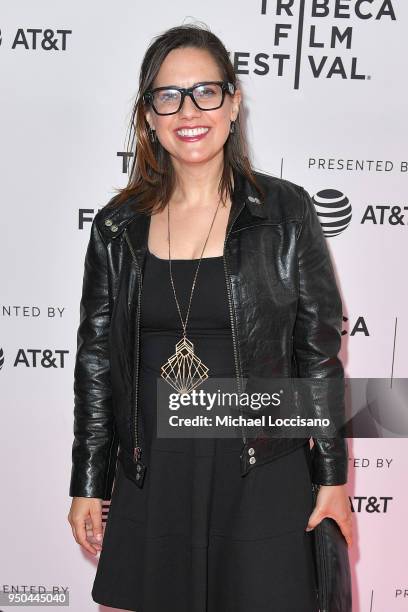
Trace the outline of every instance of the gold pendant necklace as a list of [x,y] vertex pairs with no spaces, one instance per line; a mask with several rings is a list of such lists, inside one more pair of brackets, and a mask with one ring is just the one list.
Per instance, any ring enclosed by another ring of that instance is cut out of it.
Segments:
[[206,245],[219,207],[220,201],[219,201],[198,263],[192,285],[188,307],[185,321],[183,321],[178,300],[177,299],[171,268],[170,245],[170,204],[167,205],[168,211],[168,233],[169,255],[169,266],[170,278],[176,303],[183,328],[183,336],[175,345],[175,352],[161,367],[161,377],[169,383],[174,389],[180,393],[189,393],[205,381],[208,377],[209,368],[198,358],[194,351],[194,344],[186,337],[186,330],[193,292],[195,287],[196,279],[204,251]]
[[182,339],[176,344],[176,351],[166,362],[161,368],[161,375],[174,389],[180,393],[189,393],[207,379],[209,370],[194,353],[194,344],[184,335]]

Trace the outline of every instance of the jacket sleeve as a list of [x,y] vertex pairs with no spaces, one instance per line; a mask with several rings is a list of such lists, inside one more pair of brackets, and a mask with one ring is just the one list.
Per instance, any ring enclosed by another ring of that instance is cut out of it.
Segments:
[[115,435],[111,396],[109,348],[110,306],[107,261],[107,250],[99,232],[95,217],[91,227],[90,236],[85,257],[79,325],[77,333],[77,347],[74,371],[74,438],[72,446],[72,466],[69,496],[93,497],[110,500],[110,493],[107,489],[110,471],[114,460]]
[[[333,381],[336,392],[334,396],[316,393],[313,408],[316,417],[325,412],[326,416],[333,416],[332,421],[344,424],[344,368],[338,355],[341,346],[342,304],[325,238],[312,199],[305,189],[301,188],[304,208],[303,220],[299,231],[297,244],[299,276],[299,299],[294,331],[294,347],[298,376],[303,378],[338,379]],[[347,440],[336,431],[334,437],[313,437],[314,445],[312,449],[312,480],[315,484],[328,485],[346,484],[348,473],[348,451]],[[330,380],[319,381],[326,384],[329,389]]]

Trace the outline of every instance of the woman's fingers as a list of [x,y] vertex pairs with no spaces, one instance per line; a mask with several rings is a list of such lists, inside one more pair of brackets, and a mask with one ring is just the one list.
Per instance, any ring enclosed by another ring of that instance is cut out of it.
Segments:
[[328,517],[334,519],[337,523],[341,531],[347,542],[348,546],[352,546],[353,541],[352,534],[352,519],[351,514],[344,515],[340,516],[336,516],[326,512],[316,506],[309,518],[308,525],[307,523],[306,531],[309,531],[313,529],[320,523],[323,518]]
[[344,516],[339,518],[333,517],[336,521],[340,528],[347,542],[348,546],[351,546],[353,541],[352,534],[352,519],[351,515]]
[[[91,542],[94,536],[94,530],[96,527],[96,533],[101,533],[102,528],[101,507],[101,501],[97,498],[74,498],[68,516],[68,520],[71,526],[75,541],[91,554],[96,555],[101,549],[100,543],[96,540],[93,546]],[[88,537],[87,529],[91,536]]]
[[88,540],[86,532],[86,526],[84,518],[80,518],[74,523],[77,537],[76,539],[78,543],[90,553],[95,555],[98,551]]
[[315,506],[315,507],[309,518],[308,523],[305,531],[309,531],[315,528],[320,522],[324,517],[324,513],[323,513],[321,508],[317,506]]
[[77,541],[77,538],[75,528],[73,524],[71,524],[71,527],[74,539]]
[[346,487],[343,485],[328,485],[326,486],[321,486],[318,494],[315,507],[309,518],[306,531],[309,531],[317,526],[323,518],[328,517],[334,519],[338,525],[349,547],[353,542],[352,515]]
[[90,527],[92,542],[100,551],[102,547],[101,545],[103,537],[102,512],[100,504],[92,504],[90,511]]

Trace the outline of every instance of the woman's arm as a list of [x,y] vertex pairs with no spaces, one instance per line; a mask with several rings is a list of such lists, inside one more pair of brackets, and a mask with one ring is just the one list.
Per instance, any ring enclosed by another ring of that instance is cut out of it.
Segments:
[[[72,467],[69,494],[73,499],[68,518],[76,541],[94,555],[101,549],[102,531],[102,499],[110,499],[110,492],[106,490],[110,466],[113,460],[115,434],[111,399],[110,364],[108,345],[110,321],[110,305],[107,264],[107,251],[98,229],[96,215],[91,227],[90,237],[85,257],[82,293],[80,304],[80,321],[77,334],[77,348],[74,375],[74,439],[72,447]],[[87,525],[91,539],[86,535]]]
[[72,447],[72,469],[69,495],[74,496],[91,497],[105,499],[110,498],[106,489],[109,467],[112,460],[111,453],[114,437],[114,426],[111,397],[110,366],[108,343],[110,320],[110,306],[107,263],[107,250],[97,227],[97,217],[95,217],[91,228],[90,237],[85,257],[82,294],[80,305],[80,321],[77,333],[77,348],[74,375],[74,439]]
[[[344,372],[342,363],[338,356],[341,345],[342,304],[325,238],[313,203],[308,193],[302,188],[304,207],[304,215],[297,242],[299,274],[299,300],[294,332],[294,348],[299,378],[317,379],[313,398],[314,384],[309,385],[314,410],[317,416],[321,415],[332,416],[333,421],[344,421]],[[346,439],[339,435],[331,438],[314,438],[312,477],[314,483],[324,485],[339,485],[347,482],[348,464],[348,449]]]
[[[302,188],[304,207],[303,221],[298,236],[299,298],[297,315],[294,332],[294,348],[299,377],[319,380],[322,385],[316,385],[317,392],[313,396],[313,385],[310,386],[312,407],[317,416],[332,416],[335,422],[344,423],[344,369],[338,355],[341,346],[342,304],[325,238],[312,200],[307,192]],[[338,434],[333,437],[321,438],[313,437],[312,482],[320,485],[315,507],[309,518],[307,529],[312,529],[326,516],[336,520],[349,546],[352,544],[352,519],[346,484],[348,473],[348,448],[346,439]],[[331,383],[320,379],[335,379]]]

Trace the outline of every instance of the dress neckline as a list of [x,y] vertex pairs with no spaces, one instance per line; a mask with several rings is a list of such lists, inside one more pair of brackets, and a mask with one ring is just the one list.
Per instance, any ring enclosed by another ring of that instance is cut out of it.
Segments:
[[[147,248],[147,253],[154,259],[160,262],[163,262],[168,263],[168,259],[161,258],[152,253],[148,247]],[[176,259],[172,258],[171,261],[174,262],[194,262],[199,261],[200,258],[184,259]],[[223,258],[223,255],[221,255],[217,256],[203,257],[202,260],[218,260]]]

